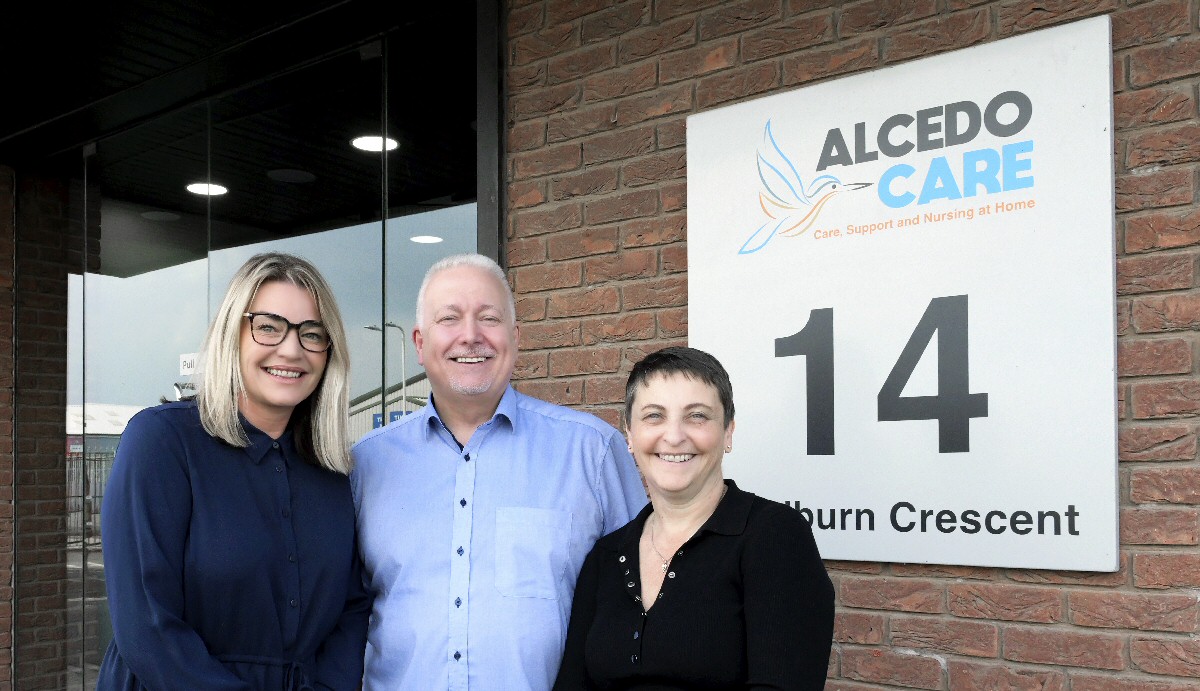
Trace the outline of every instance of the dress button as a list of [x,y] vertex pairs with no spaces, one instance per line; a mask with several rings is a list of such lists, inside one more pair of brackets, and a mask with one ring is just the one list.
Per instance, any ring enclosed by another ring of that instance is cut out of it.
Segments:
[[289,600],[289,606],[295,608],[293,607],[297,607],[297,600],[293,598]]

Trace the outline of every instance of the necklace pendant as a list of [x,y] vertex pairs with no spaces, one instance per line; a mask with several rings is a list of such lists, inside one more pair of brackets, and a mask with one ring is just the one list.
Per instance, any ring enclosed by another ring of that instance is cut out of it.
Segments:
[[667,573],[666,572],[668,568],[668,564],[667,562],[663,562],[662,564],[661,562],[661,569],[663,573]]

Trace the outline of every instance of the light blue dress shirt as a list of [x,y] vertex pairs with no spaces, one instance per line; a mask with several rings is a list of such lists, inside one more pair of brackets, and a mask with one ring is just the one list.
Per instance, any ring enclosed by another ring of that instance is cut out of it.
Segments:
[[640,476],[619,432],[595,416],[528,397],[508,387],[495,412],[462,449],[440,419],[432,402],[422,410],[366,435],[352,449],[355,465],[351,481],[367,584],[375,597],[368,635],[365,690],[549,690],[562,657],[575,583],[583,561],[597,539],[627,523],[648,502]]

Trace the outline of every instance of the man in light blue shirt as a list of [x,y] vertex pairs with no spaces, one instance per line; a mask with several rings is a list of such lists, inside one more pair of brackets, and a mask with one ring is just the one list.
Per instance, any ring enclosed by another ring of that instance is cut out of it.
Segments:
[[620,432],[597,417],[520,394],[509,384],[518,351],[513,295],[500,267],[483,255],[454,255],[430,268],[419,292],[413,339],[430,381],[432,396],[425,409],[366,435],[352,449],[356,466],[351,476],[361,552],[374,602],[367,641],[365,690],[549,690],[561,660],[577,574],[595,540],[627,523],[647,502],[639,474]]

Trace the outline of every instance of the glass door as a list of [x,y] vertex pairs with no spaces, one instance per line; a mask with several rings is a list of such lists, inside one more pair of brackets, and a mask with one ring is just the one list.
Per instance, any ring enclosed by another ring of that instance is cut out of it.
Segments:
[[[206,329],[234,271],[252,254],[282,250],[309,258],[331,283],[347,328],[351,365],[351,438],[425,405],[429,391],[410,339],[417,290],[426,269],[440,257],[479,248],[478,208],[475,202],[477,146],[474,74],[460,74],[448,95],[441,75],[412,69],[411,49],[434,38],[405,35],[403,26],[376,39],[217,98],[213,98],[97,142],[85,151],[80,219],[87,232],[86,270],[69,278],[67,450],[67,604],[66,689],[91,689],[112,634],[104,583],[104,544],[100,521],[106,482],[126,422],[141,409],[194,396],[196,359]],[[432,103],[429,94],[441,92],[443,101]],[[474,24],[459,30],[473,37]]]

